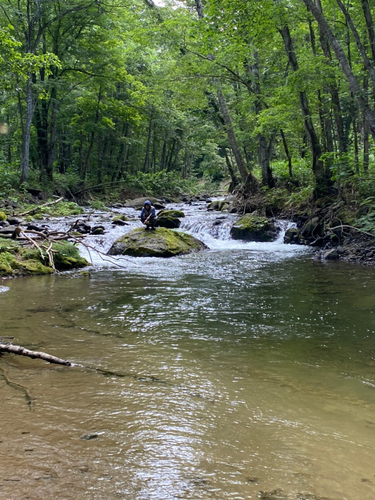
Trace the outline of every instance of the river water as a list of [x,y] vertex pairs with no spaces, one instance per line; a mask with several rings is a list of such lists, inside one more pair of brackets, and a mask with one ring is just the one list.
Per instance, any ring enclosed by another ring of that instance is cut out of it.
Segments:
[[[28,278],[2,282],[0,287],[1,335],[15,337],[15,343],[71,360],[77,365],[71,368],[50,365],[42,361],[4,355],[0,360],[0,499],[122,499],[133,500],[216,499],[373,500],[375,496],[375,270],[337,262],[325,263],[313,260],[307,249],[275,243],[241,243],[230,240],[229,229],[235,216],[205,214],[200,206],[187,208],[183,229],[198,235],[211,247],[207,252],[171,259],[121,259],[122,269],[92,254],[96,266],[88,276],[67,275]],[[92,243],[105,249],[116,236],[132,227],[110,229],[106,237],[92,239]]]

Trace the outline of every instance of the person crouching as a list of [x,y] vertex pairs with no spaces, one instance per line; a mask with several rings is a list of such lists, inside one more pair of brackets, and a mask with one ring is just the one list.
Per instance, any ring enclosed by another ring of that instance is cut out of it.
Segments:
[[155,228],[156,218],[156,214],[155,209],[151,204],[149,200],[148,200],[144,203],[144,207],[142,208],[141,217],[141,222],[147,227],[144,229],[148,230],[150,228],[154,230]]

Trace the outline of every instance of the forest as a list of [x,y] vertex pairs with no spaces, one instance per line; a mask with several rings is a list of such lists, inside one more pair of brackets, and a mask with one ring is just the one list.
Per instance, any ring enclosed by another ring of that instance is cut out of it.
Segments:
[[125,198],[133,194],[178,196],[184,193],[217,192],[222,185],[246,198],[259,195],[277,207],[299,207],[305,203],[342,202],[348,207],[343,219],[371,231],[375,225],[375,190],[373,182],[373,143],[375,136],[375,36],[372,10],[369,0],[356,1],[344,4],[341,0],[266,0],[261,2],[238,0],[159,0],[1,0],[0,65],[3,76],[0,83],[0,196],[17,198],[20,194],[37,190],[74,199],[87,194]]
[[375,496],[375,244],[375,0],[0,0],[0,233],[0,448],[0,497],[23,499],[223,500],[374,500]]

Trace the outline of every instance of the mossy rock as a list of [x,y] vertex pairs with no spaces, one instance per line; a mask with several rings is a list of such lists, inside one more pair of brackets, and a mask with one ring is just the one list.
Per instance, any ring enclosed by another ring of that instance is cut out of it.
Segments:
[[181,224],[180,217],[185,217],[185,215],[182,211],[176,210],[163,210],[158,213],[158,215],[156,223],[156,227],[162,227],[171,229],[175,229],[179,228]]
[[207,248],[202,242],[190,235],[164,228],[159,228],[155,230],[146,230],[143,228],[137,228],[118,239],[112,246],[107,255],[126,255],[144,257],[154,256],[155,257],[170,257],[199,251]]
[[112,221],[114,222],[117,221],[129,221],[129,218],[127,216],[123,215],[121,215],[113,217]]
[[80,255],[77,247],[69,242],[66,241],[54,243],[52,248],[54,253],[54,262],[57,270],[65,270],[75,268],[80,268],[89,265],[87,261]]
[[284,243],[287,244],[296,244],[303,245],[308,243],[297,228],[288,228],[286,232],[284,238]]
[[[36,275],[51,274],[53,271],[49,264],[48,255],[43,259],[38,249],[31,247],[22,247],[16,241],[0,238],[0,276],[13,276]],[[58,270],[65,270],[79,267],[83,267],[88,265],[87,261],[79,255],[78,249],[71,242],[59,242],[53,244],[54,258],[55,265]]]
[[7,220],[7,217],[5,213],[0,211],[0,221],[4,221]]
[[228,207],[229,206],[229,202],[225,200],[217,200],[209,203],[207,210],[212,211],[221,211]]
[[158,213],[158,217],[165,216],[176,218],[183,218],[185,217],[185,213],[183,211],[174,209],[170,209],[172,210],[162,210]]
[[313,217],[313,218],[307,221],[304,225],[301,231],[301,234],[305,237],[314,237],[323,236],[324,234],[324,226],[323,221],[321,221],[319,217]]
[[[34,258],[26,257],[20,246],[18,249],[12,248],[8,251],[4,251],[0,253],[0,276],[20,276],[34,274],[41,275],[54,273],[52,268],[41,263],[40,260]],[[3,244],[1,248],[4,248]]]
[[237,221],[231,230],[231,235],[233,239],[239,239],[247,241],[268,242],[273,241],[276,237],[278,231],[273,221],[267,218],[251,214],[247,214]]

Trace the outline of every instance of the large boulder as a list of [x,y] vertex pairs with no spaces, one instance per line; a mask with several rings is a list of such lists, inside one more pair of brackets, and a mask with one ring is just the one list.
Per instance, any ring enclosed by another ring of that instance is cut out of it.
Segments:
[[211,202],[210,202],[207,208],[208,211],[221,211],[228,207],[229,203],[228,201],[224,200],[216,200]]
[[176,210],[163,210],[157,215],[156,227],[162,227],[166,228],[173,229],[179,228],[181,224],[180,217],[185,217],[185,215],[182,211]]
[[143,197],[141,198],[137,198],[133,200],[127,202],[123,205],[124,207],[133,208],[138,208],[138,209],[143,207],[146,201],[150,201],[155,208],[158,209],[164,209],[165,207],[163,204],[162,200],[152,197]]
[[267,242],[272,241],[276,238],[278,231],[273,221],[267,218],[251,214],[246,214],[237,221],[231,230],[231,235],[233,239],[239,239],[247,241]]
[[320,217],[313,217],[313,218],[307,221],[304,225],[301,230],[301,234],[306,238],[307,237],[316,237],[314,238],[320,237],[324,235],[324,227],[323,222],[318,218]]
[[292,228],[288,228],[285,234],[284,239],[284,243],[287,244],[297,244],[302,245],[307,244],[306,240],[305,239],[297,228],[293,227]]
[[200,251],[207,248],[202,242],[190,235],[164,228],[158,228],[155,230],[146,230],[143,228],[137,228],[118,239],[109,250],[108,255],[126,255],[144,257],[154,256],[157,257],[168,257]]

